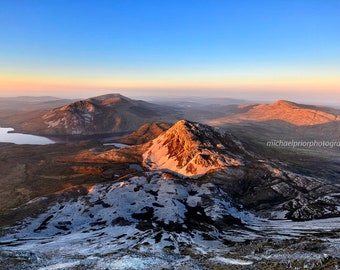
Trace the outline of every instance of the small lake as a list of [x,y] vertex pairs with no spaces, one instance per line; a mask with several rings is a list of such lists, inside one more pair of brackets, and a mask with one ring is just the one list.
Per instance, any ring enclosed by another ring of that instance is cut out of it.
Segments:
[[124,148],[129,146],[129,145],[118,143],[105,143],[102,145],[107,146],[113,146],[117,148]]
[[44,137],[27,134],[15,133],[10,133],[15,130],[11,128],[1,128],[0,126],[0,142],[12,143],[19,144],[26,144],[39,145],[52,144],[56,143],[54,141]]

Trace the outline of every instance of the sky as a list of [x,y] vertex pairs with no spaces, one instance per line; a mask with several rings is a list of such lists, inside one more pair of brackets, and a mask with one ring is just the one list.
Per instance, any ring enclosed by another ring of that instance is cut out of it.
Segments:
[[219,95],[235,97],[250,95],[258,98],[273,97],[308,99],[329,101],[340,100],[340,1],[336,0],[278,0],[272,1],[238,0],[134,0],[91,1],[85,0],[0,0],[0,96],[33,95],[50,95],[62,97],[87,97],[112,92],[118,92],[131,96]]

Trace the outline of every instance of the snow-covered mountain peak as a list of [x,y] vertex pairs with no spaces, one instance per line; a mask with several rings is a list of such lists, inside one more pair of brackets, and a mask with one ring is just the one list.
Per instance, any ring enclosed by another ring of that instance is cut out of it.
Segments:
[[244,153],[237,140],[230,135],[215,128],[206,125],[185,120],[180,120],[168,130],[164,132],[151,142],[151,146],[143,153],[143,161],[145,166],[151,169],[166,169],[184,176],[191,177],[197,177],[206,173],[225,169],[228,167],[236,167],[243,164],[241,156]]

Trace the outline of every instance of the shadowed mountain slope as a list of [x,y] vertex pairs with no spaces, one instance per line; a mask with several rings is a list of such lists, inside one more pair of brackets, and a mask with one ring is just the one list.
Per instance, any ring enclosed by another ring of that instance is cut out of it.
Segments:
[[109,94],[74,102],[70,104],[47,111],[42,111],[30,112],[23,114],[14,115],[4,122],[9,124],[18,131],[28,133],[44,135],[83,135],[106,134],[122,132],[127,132],[135,130],[142,125],[151,121],[170,121],[175,113],[175,110],[169,107],[157,105],[143,101],[130,99],[119,94]]

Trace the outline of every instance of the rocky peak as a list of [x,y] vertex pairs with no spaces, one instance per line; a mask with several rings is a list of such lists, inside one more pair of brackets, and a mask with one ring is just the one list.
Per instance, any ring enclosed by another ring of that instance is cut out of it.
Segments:
[[151,169],[163,169],[172,171],[184,176],[193,177],[197,177],[206,173],[218,170],[226,169],[228,167],[240,166],[242,162],[241,156],[243,152],[239,142],[235,140],[232,136],[218,129],[205,125],[185,120],[180,120],[168,130],[164,132],[151,142],[151,146],[143,153],[143,161],[145,166]]

